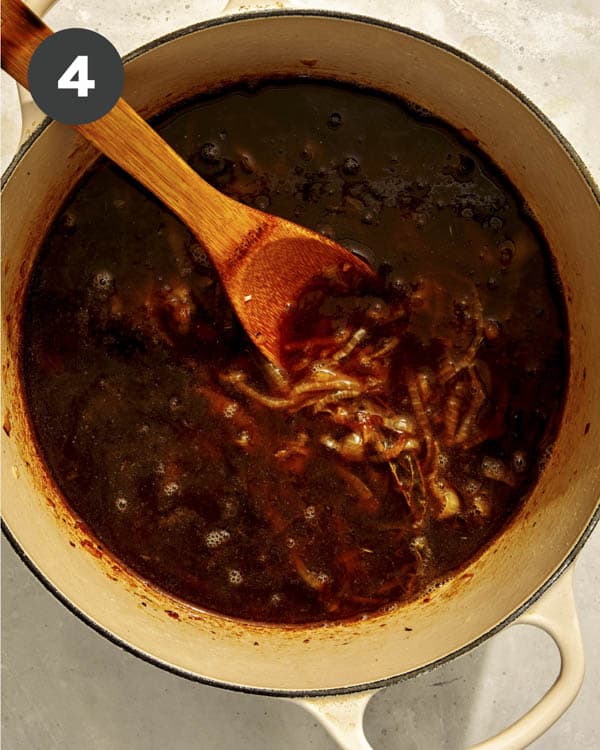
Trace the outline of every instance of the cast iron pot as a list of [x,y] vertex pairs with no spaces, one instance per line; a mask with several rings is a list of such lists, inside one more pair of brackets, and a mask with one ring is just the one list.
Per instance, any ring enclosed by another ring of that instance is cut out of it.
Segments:
[[[98,156],[72,129],[47,120],[33,131],[6,172],[3,189],[3,317],[3,515],[5,530],[16,549],[44,584],[75,613],[107,637],[154,664],[186,677],[217,686],[297,699],[318,716],[344,748],[370,748],[362,731],[362,715],[372,692],[396,680],[408,678],[467,651],[512,622],[527,622],[546,629],[557,642],[562,660],[560,676],[544,698],[524,718],[478,748],[522,748],[546,730],[572,702],[583,680],[583,654],[569,575],[564,575],[598,519],[600,414],[600,319],[597,308],[600,285],[600,203],[597,189],[571,147],[532,103],[491,71],[449,47],[415,32],[368,18],[316,11],[261,11],[204,22],[158,40],[127,56],[125,98],[147,118],[199,93],[242,78],[305,75],[361,83],[404,98],[430,110],[474,140],[501,167],[529,204],[552,248],[565,291],[570,337],[570,366],[565,411],[554,448],[537,485],[506,531],[460,575],[423,599],[363,621],[322,626],[286,627],[249,624],[197,610],[151,587],[118,563],[81,525],[64,502],[44,464],[29,421],[19,374],[20,324],[24,293],[38,246],[69,191]],[[31,5],[42,11],[52,3],[39,0]]]

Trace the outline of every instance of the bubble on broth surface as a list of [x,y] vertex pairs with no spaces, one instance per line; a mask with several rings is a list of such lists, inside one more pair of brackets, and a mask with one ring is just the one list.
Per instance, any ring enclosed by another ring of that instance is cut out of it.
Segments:
[[228,419],[231,419],[235,414],[238,409],[238,403],[232,402],[226,406],[223,411],[223,416]]
[[235,585],[239,585],[244,581],[242,574],[239,570],[235,569],[230,569],[228,572],[228,579],[231,584]]
[[114,275],[107,270],[101,270],[95,274],[92,280],[92,288],[99,296],[104,297],[113,292],[115,284]]
[[344,161],[342,165],[342,172],[345,174],[350,176],[355,175],[360,171],[360,161],[354,156],[348,156]]
[[249,445],[251,441],[250,433],[246,430],[242,430],[235,439],[235,442],[239,445],[243,447]]
[[205,536],[205,542],[206,546],[212,549],[220,546],[228,542],[230,538],[230,532],[224,529],[219,529],[208,532]]
[[503,267],[508,267],[512,261],[515,251],[515,244],[510,240],[506,240],[498,246],[500,262]]
[[204,248],[200,244],[196,242],[192,242],[189,247],[188,251],[195,263],[201,266],[209,268],[212,267],[207,253]]
[[200,158],[208,164],[214,164],[218,162],[220,158],[220,149],[218,145],[212,142],[206,142],[201,146],[200,151]]
[[332,129],[337,129],[341,126],[342,122],[342,116],[339,112],[335,112],[330,115],[327,125]]
[[512,458],[512,466],[514,470],[518,473],[523,473],[526,469],[528,464],[526,455],[524,451],[515,451]]
[[77,220],[75,214],[67,210],[62,216],[60,220],[60,226],[65,234],[72,234],[75,230],[77,226]]
[[377,218],[374,212],[369,210],[365,210],[361,215],[361,223],[368,225],[372,225],[376,223]]
[[510,486],[515,486],[515,478],[513,473],[500,458],[489,456],[484,456],[481,461],[481,472],[483,476],[489,479],[506,484]]
[[482,484],[476,480],[472,479],[467,481],[464,487],[464,493],[467,495],[475,495],[479,490]]
[[115,504],[118,510],[122,512],[126,510],[128,506],[128,502],[126,498],[121,496],[116,499]]

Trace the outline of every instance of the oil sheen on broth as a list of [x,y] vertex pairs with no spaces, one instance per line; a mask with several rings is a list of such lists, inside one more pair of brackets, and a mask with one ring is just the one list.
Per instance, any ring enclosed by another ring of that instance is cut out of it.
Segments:
[[290,315],[287,373],[272,367],[255,351],[236,320],[203,248],[169,212],[116,168],[102,161],[75,189],[47,237],[30,282],[24,326],[23,370],[33,424],[48,466],[72,508],[114,555],[161,589],[201,607],[248,620],[297,623],[355,617],[417,596],[467,562],[499,531],[533,485],[558,427],[567,367],[566,337],[561,298],[546,246],[514,192],[482,154],[437,120],[377,93],[324,82],[282,81],[217,92],[171,114],[158,129],[204,178],[234,198],[318,230],[366,258],[379,273],[379,283],[358,291],[333,278],[309,291]]

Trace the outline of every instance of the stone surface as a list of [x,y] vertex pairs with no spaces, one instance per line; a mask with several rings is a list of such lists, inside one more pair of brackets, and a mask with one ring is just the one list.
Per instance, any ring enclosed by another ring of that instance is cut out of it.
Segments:
[[[3,749],[8,750],[74,750],[83,746],[94,750],[149,750],[189,748],[220,750],[241,747],[334,750],[335,744],[311,716],[290,702],[223,691],[183,680],[144,663],[106,641],[72,615],[36,581],[2,539]],[[294,0],[293,7],[319,7],[376,16],[425,32],[464,50],[496,70],[530,97],[560,127],[600,183],[600,142],[596,134],[600,110],[600,0],[418,0],[334,0],[315,2]],[[458,750],[501,729],[531,706],[555,677],[559,658],[550,640],[532,628],[517,627],[503,632],[474,651],[431,673],[384,690],[373,699],[366,716],[366,732],[375,749],[430,750],[434,748]],[[123,54],[164,33],[218,14],[224,3],[213,0],[103,0],[61,0],[47,16],[54,29],[83,25],[106,34]],[[575,575],[576,596],[586,650],[586,679],[577,701],[546,735],[531,746],[540,750],[591,750],[600,746],[599,684],[600,680],[600,533],[594,533],[579,558]],[[7,166],[18,144],[20,126],[16,93],[10,80],[2,73],[2,167]]]

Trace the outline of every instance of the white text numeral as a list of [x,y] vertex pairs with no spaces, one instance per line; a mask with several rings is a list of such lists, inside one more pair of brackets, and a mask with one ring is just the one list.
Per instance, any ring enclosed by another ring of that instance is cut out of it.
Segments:
[[58,80],[58,89],[70,89],[77,90],[78,97],[87,97],[90,89],[95,89],[95,81],[88,78],[88,55],[78,55],[62,74]]

